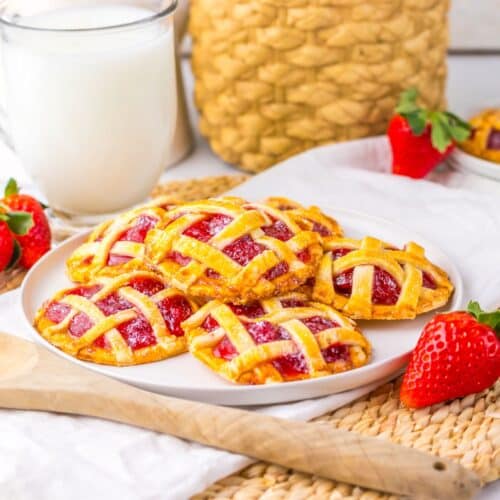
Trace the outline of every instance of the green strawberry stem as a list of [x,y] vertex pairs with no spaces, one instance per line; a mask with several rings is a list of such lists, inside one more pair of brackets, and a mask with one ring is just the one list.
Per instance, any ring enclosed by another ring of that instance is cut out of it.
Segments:
[[19,188],[17,183],[15,179],[14,178],[10,178],[7,183],[4,192],[4,196],[7,197],[14,194],[18,194],[19,192]]
[[480,306],[478,302],[474,301],[470,301],[467,307],[467,312],[476,318],[477,321],[488,326],[494,330],[500,339],[500,308],[494,311],[488,312],[483,311]]
[[414,88],[410,88],[402,93],[398,104],[395,111],[406,119],[414,135],[419,136],[423,134],[429,125],[431,129],[431,142],[434,148],[443,154],[452,143],[464,141],[470,136],[471,130],[471,126],[457,116],[447,111],[437,111],[420,108],[417,104],[418,91]]
[[[0,220],[6,222],[10,229],[15,235],[22,236],[26,235],[32,228],[34,223],[33,218],[31,214],[27,212],[17,211],[7,211],[4,206],[0,203],[0,216]],[[1,211],[4,208],[4,212]]]

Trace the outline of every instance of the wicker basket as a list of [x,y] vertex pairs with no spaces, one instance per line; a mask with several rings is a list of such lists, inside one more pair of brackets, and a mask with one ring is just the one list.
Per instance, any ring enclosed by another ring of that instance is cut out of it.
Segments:
[[317,145],[383,133],[400,92],[413,85],[420,90],[423,104],[440,108],[444,103],[446,65],[448,0],[191,0],[190,31],[193,38],[193,70],[196,78],[195,97],[201,115],[200,127],[215,152],[224,160],[252,172],[258,172],[289,156]]

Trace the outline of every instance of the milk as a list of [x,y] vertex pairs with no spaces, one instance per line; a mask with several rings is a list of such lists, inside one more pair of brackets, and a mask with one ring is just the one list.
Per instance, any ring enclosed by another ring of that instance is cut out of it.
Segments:
[[[15,28],[7,28],[7,40],[3,44],[5,71],[7,82],[7,109],[9,130],[14,146],[24,165],[53,208],[72,214],[94,214],[109,213],[128,207],[145,199],[161,174],[171,145],[176,118],[177,103],[173,27],[163,20],[145,22],[126,28],[76,32],[40,32]],[[155,13],[142,8],[112,4],[62,9],[23,19],[23,25],[56,29],[93,28],[127,23],[149,17]]]

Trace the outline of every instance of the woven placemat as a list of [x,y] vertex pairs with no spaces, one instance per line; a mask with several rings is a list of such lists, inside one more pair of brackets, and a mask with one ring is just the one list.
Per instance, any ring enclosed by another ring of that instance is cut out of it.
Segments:
[[[317,419],[328,423],[334,427],[386,439],[442,457],[450,458],[475,471],[484,483],[500,479],[500,381],[488,391],[451,402],[416,411],[409,410],[402,407],[398,398],[400,378],[377,389],[368,395],[344,407]],[[252,500],[303,499],[319,500],[326,499],[393,499],[397,497],[289,470],[263,462],[258,462],[218,482],[194,497],[195,500],[212,499]],[[157,187],[152,194],[166,196],[173,201],[178,200],[191,201],[221,194],[245,181],[249,177],[245,175],[232,175],[171,182]],[[0,293],[13,289],[20,285],[25,273],[17,269],[8,273],[0,273]]]
[[[500,479],[500,406],[498,400],[500,396],[500,382],[487,391],[445,404],[415,411],[402,408],[398,397],[401,378],[375,390],[367,396],[315,420],[328,422],[333,427],[378,437],[457,461],[476,472],[484,483]],[[286,499],[336,499],[394,499],[398,497],[285,469],[268,463],[259,462],[218,482],[202,493],[195,496],[193,500],[212,499],[248,500],[253,499],[271,500]]]

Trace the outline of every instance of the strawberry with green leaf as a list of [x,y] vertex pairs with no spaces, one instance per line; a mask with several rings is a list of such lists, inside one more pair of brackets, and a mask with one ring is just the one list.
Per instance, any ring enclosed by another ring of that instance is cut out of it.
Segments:
[[390,121],[387,133],[390,141],[393,155],[392,169],[394,174],[404,175],[414,178],[421,178],[426,175],[449,155],[457,142],[461,142],[469,137],[471,130],[470,125],[448,111],[433,111],[421,108],[417,104],[418,91],[412,88],[402,93],[399,103],[395,110],[397,114]]
[[470,302],[466,311],[457,311],[437,315],[425,326],[413,352],[401,386],[400,399],[408,408],[419,408],[480,392],[492,386],[500,377],[500,310],[489,312],[483,311],[477,302]]
[[19,189],[14,179],[10,179],[6,186],[3,200],[0,203],[0,219],[7,223],[12,233],[15,240],[14,245],[14,253],[12,258],[16,258],[23,267],[29,269],[50,249],[51,243],[51,233],[48,221],[44,211],[44,207],[36,199],[31,196],[19,193]]
[[27,234],[33,225],[33,220],[31,214],[17,211],[11,211],[0,205],[0,271],[8,269],[16,265],[20,258],[21,254],[21,248],[15,236],[22,236]]

